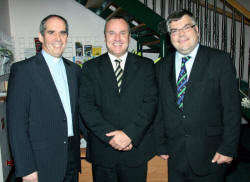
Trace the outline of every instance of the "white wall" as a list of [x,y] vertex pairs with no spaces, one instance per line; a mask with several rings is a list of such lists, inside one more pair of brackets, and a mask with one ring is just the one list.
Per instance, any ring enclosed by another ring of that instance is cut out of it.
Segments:
[[0,20],[1,24],[0,28],[0,32],[4,33],[4,34],[9,36],[10,34],[10,24],[9,11],[8,0],[0,0]]
[[[34,47],[34,43],[33,38],[37,37],[39,29],[39,24],[43,18],[50,14],[58,14],[66,18],[69,24],[69,35],[68,46],[65,51],[64,56],[70,59],[75,55],[75,50],[74,41],[80,41],[85,45],[90,44],[94,46],[102,46],[102,53],[106,51],[106,47],[104,41],[104,36],[103,32],[105,20],[95,14],[78,3],[74,0],[9,0],[10,12],[10,16],[11,34],[15,41],[15,48],[16,62],[24,58],[24,48]],[[129,50],[136,49],[136,41],[131,40]]]
[[8,0],[0,0],[0,48],[6,48],[10,50],[13,50],[11,40],[10,34],[11,36],[10,28],[10,24],[9,9]]

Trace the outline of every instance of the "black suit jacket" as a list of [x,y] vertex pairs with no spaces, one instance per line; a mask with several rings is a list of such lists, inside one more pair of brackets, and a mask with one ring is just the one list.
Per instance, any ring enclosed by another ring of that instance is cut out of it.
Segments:
[[[47,182],[51,181],[56,182],[62,182],[65,175],[67,164],[68,153],[67,138],[67,126],[66,115],[54,82],[44,58],[40,52],[38,55],[12,65],[9,79],[7,101],[7,110],[8,130],[11,149],[14,159],[16,174],[16,176],[25,176],[35,171],[38,171],[39,182]],[[80,152],[78,112],[78,103],[77,99],[78,95],[78,87],[80,67],[69,61],[63,58],[64,63],[68,80],[73,123],[74,135],[75,136],[73,141],[75,148],[74,154],[75,152],[76,167],[80,170]]]
[[[88,135],[87,158],[92,163],[108,167],[111,167],[120,162],[128,166],[137,166],[147,161],[153,157],[154,153],[152,128],[151,126],[155,113],[157,101],[157,93],[153,61],[128,53],[123,76],[121,92],[119,95],[117,83],[113,68],[111,62],[107,53],[88,62],[83,65],[80,89],[80,112],[86,123],[86,125],[90,131]],[[132,139],[133,148],[131,151],[123,152],[113,149],[109,144],[110,137],[105,136],[105,134],[115,130],[122,130]]]
[[159,112],[155,124],[156,138],[158,154],[170,154],[169,167],[176,168],[181,168],[185,155],[191,167],[197,175],[204,175],[220,166],[212,166],[211,161],[216,152],[228,156],[236,156],[240,130],[240,102],[234,67],[229,55],[218,50],[200,46],[197,53],[187,85],[184,100],[184,110],[182,113],[177,107],[175,60],[175,52],[156,64],[157,75],[160,97]]

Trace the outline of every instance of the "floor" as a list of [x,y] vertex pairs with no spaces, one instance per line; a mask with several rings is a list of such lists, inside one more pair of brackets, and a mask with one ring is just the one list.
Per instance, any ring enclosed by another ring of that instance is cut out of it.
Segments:
[[[148,171],[147,182],[167,182],[167,162],[156,156],[151,160],[149,161],[148,166]],[[81,163],[82,163],[82,172],[79,176],[79,182],[93,182],[92,177],[91,168],[91,164],[87,162],[87,161],[83,159]]]
[[[151,160],[149,161],[148,166],[148,171],[147,182],[168,182],[167,177],[167,162],[156,156]],[[84,159],[81,160],[82,171],[79,175],[79,182],[93,182],[92,178],[91,165],[90,163],[89,163]],[[12,170],[7,181],[5,182],[21,182],[23,181],[19,178],[15,178],[14,174],[14,170]],[[85,149],[81,150],[81,157],[85,157]]]

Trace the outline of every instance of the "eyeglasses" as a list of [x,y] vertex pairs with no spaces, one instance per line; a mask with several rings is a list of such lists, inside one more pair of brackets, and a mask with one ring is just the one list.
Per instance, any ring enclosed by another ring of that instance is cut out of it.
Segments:
[[176,29],[170,29],[170,34],[173,35],[177,35],[180,31],[187,32],[192,29],[195,25],[196,24],[192,25],[189,25],[189,24],[183,27],[184,28]]

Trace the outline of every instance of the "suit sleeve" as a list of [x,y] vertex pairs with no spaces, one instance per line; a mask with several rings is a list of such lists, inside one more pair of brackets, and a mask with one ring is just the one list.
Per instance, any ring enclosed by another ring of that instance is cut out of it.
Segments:
[[96,100],[96,96],[94,90],[94,82],[90,76],[91,72],[88,71],[88,69],[87,65],[83,65],[82,71],[80,79],[79,107],[81,116],[84,120],[88,129],[93,133],[101,140],[106,143],[108,143],[111,137],[107,137],[105,134],[118,129],[115,128],[106,121],[103,117],[101,113],[100,108],[97,103]]
[[123,129],[123,133],[124,132],[131,138],[132,142],[135,146],[139,145],[141,140],[144,136],[147,130],[150,126],[155,116],[156,108],[158,99],[157,98],[157,90],[155,77],[155,73],[153,61],[149,62],[145,66],[145,71],[144,86],[143,100],[133,121]]
[[29,84],[27,73],[20,64],[15,64],[11,67],[11,71],[8,84],[7,107],[6,112],[7,110],[7,123],[9,139],[12,153],[14,160],[15,168],[16,172],[16,176],[25,176],[37,170],[33,152],[29,137],[29,115],[30,93]]
[[236,77],[236,73],[235,68],[228,54],[222,59],[226,60],[224,62],[223,69],[221,73],[220,86],[221,102],[223,110],[223,114],[222,118],[223,124],[223,136],[218,151],[219,153],[227,156],[231,156],[233,157],[237,155],[238,143],[239,142],[240,130],[241,113],[240,108],[240,99],[239,94]]
[[154,136],[156,152],[157,155],[163,155],[168,154],[166,149],[166,145],[167,139],[165,135],[163,120],[163,107],[162,103],[161,94],[162,89],[160,89],[162,85],[161,84],[160,72],[162,71],[162,65],[161,63],[165,60],[161,60],[156,64],[155,69],[156,67],[156,76],[157,84],[159,92],[159,99],[157,111],[156,118],[155,118],[153,127],[154,129]]

